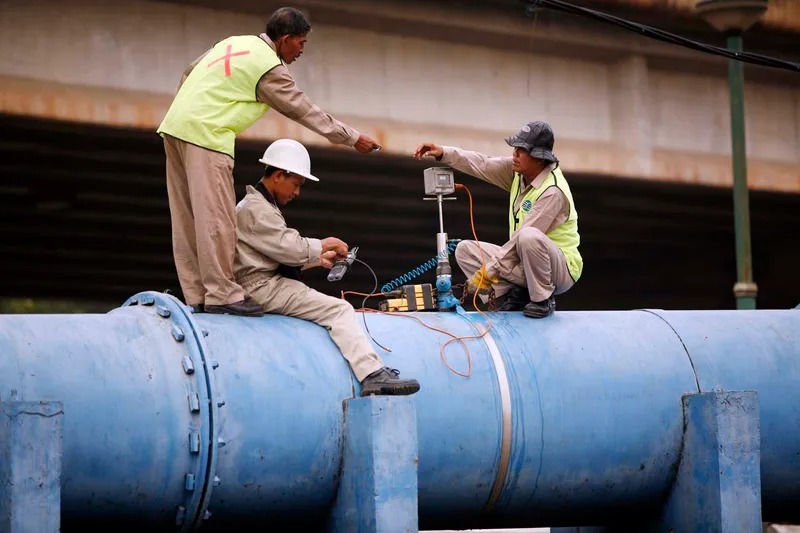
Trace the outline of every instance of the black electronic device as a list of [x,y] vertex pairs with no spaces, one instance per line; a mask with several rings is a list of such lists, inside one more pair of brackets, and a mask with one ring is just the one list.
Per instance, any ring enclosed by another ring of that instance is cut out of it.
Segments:
[[344,276],[346,272],[355,260],[358,249],[357,245],[349,251],[346,258],[337,261],[330,270],[327,279],[330,282],[340,281]]

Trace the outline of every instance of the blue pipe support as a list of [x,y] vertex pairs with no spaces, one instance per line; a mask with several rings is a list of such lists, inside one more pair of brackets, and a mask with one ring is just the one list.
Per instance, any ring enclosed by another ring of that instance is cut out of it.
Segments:
[[[490,313],[492,328],[483,338],[467,340],[473,369],[468,379],[449,370],[440,359],[440,346],[450,338],[403,316],[366,315],[372,336],[393,352],[381,354],[387,363],[420,380],[422,389],[415,396],[419,442],[419,521],[421,529],[600,524],[624,513],[632,519],[661,507],[675,478],[683,439],[682,394],[716,389],[757,391],[760,399],[762,506],[765,521],[800,521],[800,313],[796,310],[720,311],[562,311],[545,320],[531,320],[518,313]],[[59,315],[4,315],[0,319],[0,401],[15,391],[18,401],[62,400],[64,407],[62,522],[65,531],[89,525],[170,531],[219,530],[258,524],[319,525],[331,511],[340,475],[343,439],[342,401],[358,394],[358,385],[325,329],[307,321],[272,315],[250,318],[192,313],[171,295],[145,291],[107,314]],[[473,336],[483,331],[484,319],[477,313],[407,313],[456,335]],[[466,350],[454,341],[444,351],[451,367],[467,370]]]

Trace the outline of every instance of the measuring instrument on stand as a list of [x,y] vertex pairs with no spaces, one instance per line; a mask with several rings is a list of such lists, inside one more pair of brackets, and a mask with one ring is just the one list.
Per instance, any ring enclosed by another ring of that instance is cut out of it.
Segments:
[[[449,241],[447,234],[444,230],[443,215],[443,202],[447,200],[456,200],[456,198],[447,196],[455,193],[455,179],[453,170],[447,167],[431,167],[424,170],[424,188],[426,196],[423,200],[436,201],[438,205],[439,231],[436,236],[436,244],[437,254],[435,258],[425,263],[416,269],[384,286],[382,291],[387,298],[378,305],[382,311],[416,311],[433,310],[446,311],[453,310],[463,312],[460,302],[453,294],[452,285],[452,270],[448,256],[458,241]],[[436,264],[436,276],[435,289],[429,284],[421,284],[403,285],[397,288],[398,284],[418,276]]]

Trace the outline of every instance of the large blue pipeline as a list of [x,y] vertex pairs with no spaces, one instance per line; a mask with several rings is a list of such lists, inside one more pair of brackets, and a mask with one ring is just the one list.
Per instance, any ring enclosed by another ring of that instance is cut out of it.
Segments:
[[[715,389],[758,391],[760,404],[762,505],[764,521],[799,521],[800,509],[800,310],[718,311],[561,311],[539,322],[515,313],[493,313],[490,334],[467,342],[472,358],[472,376],[463,378],[445,367],[439,349],[448,338],[404,316],[366,315],[371,334],[392,353],[380,352],[387,363],[420,380],[422,390],[414,396],[418,422],[419,527],[438,528],[601,524],[625,514],[631,518],[661,504],[674,481],[683,443],[682,394]],[[325,329],[312,323],[287,317],[244,318],[192,313],[170,295],[146,291],[107,314],[57,315],[7,315],[0,317],[0,400],[63,401],[62,521],[65,532],[87,526],[162,531],[223,530],[251,525],[316,525],[325,519],[335,499],[342,461],[343,401],[357,394],[357,384]],[[474,313],[411,313],[436,328],[467,336],[483,331],[484,317]],[[446,348],[451,367],[467,370],[466,351],[456,342]]]

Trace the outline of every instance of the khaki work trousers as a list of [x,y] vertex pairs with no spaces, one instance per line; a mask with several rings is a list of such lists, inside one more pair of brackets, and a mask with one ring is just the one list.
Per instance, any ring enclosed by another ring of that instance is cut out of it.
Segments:
[[235,216],[235,194],[233,180],[234,160],[228,155],[205,149],[170,136],[164,135],[164,143],[166,158],[166,179],[172,227],[172,236],[174,260],[185,303],[192,305],[198,304],[221,305],[244,300],[244,290],[234,280],[233,269],[236,241]]
[[[515,285],[528,288],[531,301],[538,302],[545,300],[552,295],[562,294],[571,288],[574,284],[567,267],[566,259],[563,253],[554,242],[538,229],[529,227],[521,229],[517,236],[516,248],[517,260],[502,265],[510,272],[502,277],[493,287],[498,297],[506,293]],[[456,261],[468,280],[481,268],[481,254],[476,241],[461,241],[455,251]],[[480,242],[480,247],[483,251],[483,260],[487,261],[500,250],[500,246],[490,243]]]
[[260,304],[265,312],[295,317],[314,322],[326,328],[334,342],[339,348],[343,356],[349,363],[354,375],[360,382],[368,375],[382,368],[384,364],[372,347],[370,341],[358,323],[353,306],[345,300],[323,294],[310,288],[302,282],[277,275],[268,279],[265,284],[249,290],[251,297]]

